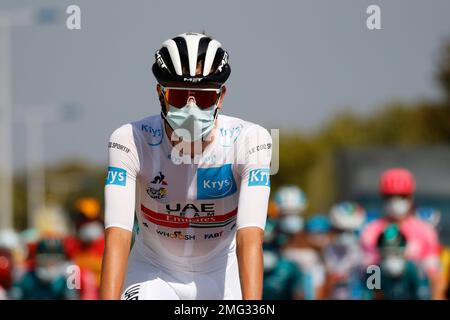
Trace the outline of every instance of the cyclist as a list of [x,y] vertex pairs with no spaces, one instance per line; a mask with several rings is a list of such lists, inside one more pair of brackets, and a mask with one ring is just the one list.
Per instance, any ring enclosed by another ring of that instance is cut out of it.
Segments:
[[304,221],[303,214],[307,205],[307,200],[303,191],[298,187],[294,185],[287,185],[279,188],[275,194],[274,198],[279,212],[278,223],[277,227],[278,231],[277,239],[280,247],[284,245],[297,236],[299,236],[303,228]]
[[357,203],[345,201],[337,204],[332,207],[330,211],[330,218],[333,230],[333,240],[329,245],[325,247],[323,254],[327,273],[327,297],[333,299],[340,299],[344,300],[351,299],[361,299],[363,292],[361,285],[363,280],[364,265],[363,264],[363,255],[357,234],[358,231],[364,223],[366,216],[364,208]]
[[33,300],[57,300],[74,299],[78,297],[77,291],[69,288],[66,281],[66,268],[68,265],[62,239],[46,237],[42,239],[37,243],[34,267],[26,273],[19,281],[14,284],[11,294],[14,299]]
[[387,226],[383,232],[379,237],[377,241],[377,246],[380,252],[381,258],[380,266],[381,272],[381,276],[380,280],[381,288],[375,291],[375,299],[398,300],[417,300],[430,299],[431,297],[429,282],[427,277],[422,269],[416,266],[414,262],[407,259],[405,251],[406,249],[406,237],[401,233],[397,224],[392,224]]
[[13,271],[13,261],[11,252],[8,248],[0,246],[0,300],[4,300],[8,299],[7,291],[11,288],[13,280],[12,269]]
[[330,234],[331,226],[329,219],[325,214],[315,214],[306,220],[303,233],[287,245],[283,253],[286,258],[297,263],[302,271],[302,284],[303,296],[305,300],[326,299],[326,289],[325,285],[326,275],[326,271],[322,254],[324,249],[330,242],[331,238]]
[[[157,90],[161,107],[160,114],[124,125],[112,133],[109,144],[109,166],[105,189],[105,212],[106,244],[102,268],[101,295],[102,299],[262,299],[263,257],[262,247],[270,188],[271,136],[260,126],[240,119],[219,114],[226,91],[225,82],[230,75],[229,56],[218,41],[200,33],[184,33],[163,43],[162,48],[156,52],[152,69],[158,83]],[[129,255],[135,211],[139,230]]]
[[276,300],[280,299],[285,300],[301,299],[303,297],[302,284],[302,273],[296,263],[288,260],[281,254],[278,239],[277,221],[269,218],[267,221],[263,247],[264,265],[264,277],[263,300]]
[[384,201],[384,208],[385,216],[368,224],[364,229],[361,236],[362,245],[365,252],[368,264],[377,264],[379,260],[379,254],[376,244],[378,238],[388,224],[393,223],[398,224],[407,241],[407,245],[405,254],[407,258],[417,263],[420,267],[424,269],[431,281],[432,287],[433,297],[437,298],[439,295],[439,284],[441,276],[440,269],[439,253],[440,247],[437,234],[433,227],[414,216],[414,207],[415,179],[411,172],[405,169],[399,168],[394,168],[386,171],[382,174],[380,181],[380,192]]
[[[448,295],[450,286],[450,248],[441,243],[440,253],[441,271],[441,275],[442,279],[439,284],[440,289],[436,289],[439,293],[438,298],[444,298],[449,299]],[[441,220],[441,210],[431,207],[420,207],[416,209],[416,216],[429,224],[439,232],[439,224]]]

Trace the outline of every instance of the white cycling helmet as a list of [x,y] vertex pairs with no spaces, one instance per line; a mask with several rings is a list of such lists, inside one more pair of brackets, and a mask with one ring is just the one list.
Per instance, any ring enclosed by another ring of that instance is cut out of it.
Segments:
[[332,226],[337,229],[345,231],[355,231],[359,229],[364,224],[366,217],[366,213],[363,207],[357,203],[353,202],[346,201],[337,204],[332,207],[330,211],[330,218]]
[[307,201],[305,193],[298,187],[294,185],[287,185],[279,188],[275,195],[275,201],[279,209],[280,215],[298,215],[303,213],[307,205]]

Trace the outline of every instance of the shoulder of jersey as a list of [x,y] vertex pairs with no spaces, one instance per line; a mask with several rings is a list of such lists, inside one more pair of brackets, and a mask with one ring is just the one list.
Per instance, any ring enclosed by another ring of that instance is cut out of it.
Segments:
[[245,137],[250,135],[255,136],[263,137],[270,140],[270,135],[268,131],[260,125],[247,121],[243,120],[239,118],[225,115],[219,115],[218,133],[218,137],[220,142],[223,146],[231,146],[237,143]]
[[110,141],[118,143],[133,142],[137,145],[141,143],[147,144],[152,147],[156,147],[160,145],[162,141],[162,124],[161,119],[159,114],[158,114],[125,124],[116,129],[111,135]]
[[430,224],[429,223],[418,218],[413,216],[412,218],[411,216],[411,221],[413,225],[413,228],[417,230],[417,229],[421,229],[423,230],[423,234],[427,236],[433,236],[436,232],[435,228]]
[[160,146],[163,140],[163,128],[162,126],[163,124],[160,113],[155,115],[149,116],[139,120],[132,122],[130,122],[137,137],[138,135],[141,139],[141,142],[152,148],[156,148]]

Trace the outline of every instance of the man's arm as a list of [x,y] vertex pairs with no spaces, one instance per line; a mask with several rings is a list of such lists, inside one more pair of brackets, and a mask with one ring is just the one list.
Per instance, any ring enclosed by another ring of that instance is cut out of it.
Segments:
[[246,227],[238,230],[236,238],[237,244],[237,256],[242,294],[243,300],[258,300],[262,299],[263,279],[263,254],[262,247],[264,232],[260,227]]
[[116,300],[120,299],[127,266],[127,262],[130,249],[132,233],[130,231],[116,227],[111,227],[106,230],[105,238],[106,240],[102,266],[100,292],[100,299],[107,300]]
[[109,161],[108,174],[105,186],[105,225],[106,231],[105,244],[105,248],[102,265],[101,284],[101,288],[100,295],[101,299],[120,299],[121,292],[125,276],[132,235],[134,221],[135,203],[136,179],[139,169],[139,157],[134,140],[132,125],[125,125],[116,130],[111,136],[109,144]]
[[263,277],[263,253],[262,248],[270,191],[270,167],[272,142],[270,134],[266,130],[259,126],[253,126],[247,131],[242,133],[239,143],[239,154],[244,157],[243,162],[239,167],[241,178],[237,219],[237,233],[236,237],[238,262],[242,294],[243,299],[262,299]]

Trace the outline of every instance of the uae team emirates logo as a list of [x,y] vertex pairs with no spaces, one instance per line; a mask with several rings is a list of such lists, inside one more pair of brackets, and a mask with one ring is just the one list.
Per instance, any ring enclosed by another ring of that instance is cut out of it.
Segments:
[[150,183],[146,191],[147,191],[148,195],[153,199],[162,199],[166,197],[167,193],[167,183],[164,178],[166,177],[161,173],[163,172],[158,172],[160,173],[156,176],[154,178]]

